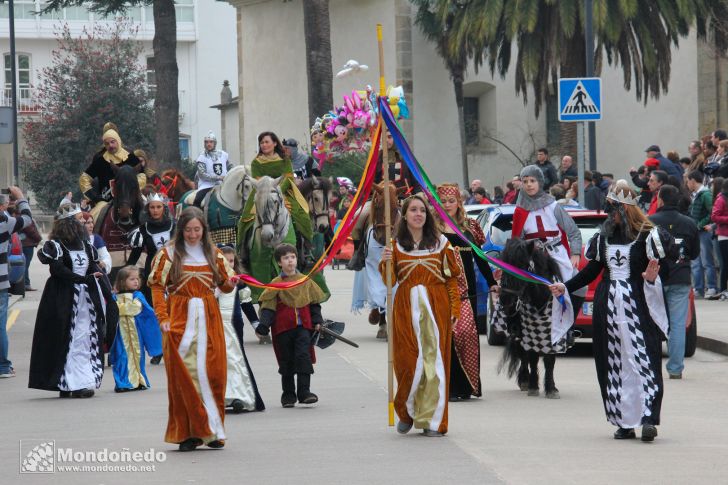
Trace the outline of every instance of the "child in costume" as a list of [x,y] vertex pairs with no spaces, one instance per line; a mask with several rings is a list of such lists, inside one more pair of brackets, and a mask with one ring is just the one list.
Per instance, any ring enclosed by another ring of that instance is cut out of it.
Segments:
[[[312,332],[319,329],[323,321],[320,304],[325,298],[323,291],[314,281],[308,280],[300,285],[286,290],[266,289],[259,298],[261,321],[255,331],[260,335],[267,335],[271,330],[274,349],[282,378],[282,392],[281,403],[284,408],[294,407],[297,399],[300,404],[312,404],[318,402],[318,397],[310,391],[310,379],[315,361],[314,349],[311,342]],[[270,283],[301,280],[305,276],[297,271],[297,251],[291,244],[281,244],[275,249],[274,256],[281,269],[281,275]],[[297,389],[293,376],[297,376]]]
[[[252,324],[257,324],[259,320],[254,308],[250,300],[250,289],[240,282],[232,293],[226,293],[216,290],[216,294],[221,313],[226,343],[227,369],[227,383],[225,395],[225,401],[226,407],[231,407],[236,414],[248,411],[261,411],[266,408],[258,391],[256,382],[245,353],[243,339],[242,302],[247,301],[243,310]],[[221,251],[231,267],[236,273],[240,273],[240,266],[234,249],[230,247],[222,247]]]
[[116,277],[114,298],[119,309],[119,322],[111,352],[112,367],[116,392],[126,392],[136,390],[144,390],[150,387],[149,382],[145,369],[145,351],[152,355],[162,355],[162,344],[158,321],[152,308],[141,291],[139,291],[141,285],[139,269],[134,266],[125,266],[119,270]]

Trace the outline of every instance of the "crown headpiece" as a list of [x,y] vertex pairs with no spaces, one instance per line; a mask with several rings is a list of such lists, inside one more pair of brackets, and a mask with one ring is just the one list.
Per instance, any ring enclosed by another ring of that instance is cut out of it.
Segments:
[[637,197],[633,197],[629,191],[621,190],[617,192],[610,190],[606,198],[613,201],[621,203],[627,205],[638,206],[638,201]]
[[79,204],[70,203],[72,204],[65,204],[60,207],[56,213],[56,219],[63,219],[67,218],[72,217],[82,212]]
[[146,205],[147,205],[152,202],[159,202],[165,205],[168,201],[166,197],[162,194],[158,193],[152,193],[146,197]]

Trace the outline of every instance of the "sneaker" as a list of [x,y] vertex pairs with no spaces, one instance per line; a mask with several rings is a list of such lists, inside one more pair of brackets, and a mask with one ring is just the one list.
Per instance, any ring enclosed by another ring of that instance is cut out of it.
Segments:
[[724,292],[719,293],[714,291],[712,295],[708,296],[707,295],[708,291],[706,291],[706,297],[704,297],[708,300],[719,300]]
[[[712,288],[709,288],[709,289],[705,291],[704,296],[705,298],[710,299],[717,294],[717,293],[716,289]],[[697,293],[696,296],[697,298]]]
[[11,368],[7,371],[2,373],[0,373],[0,378],[10,378],[17,377],[13,368]]
[[722,301],[728,300],[728,290],[725,290],[719,294],[719,300]]

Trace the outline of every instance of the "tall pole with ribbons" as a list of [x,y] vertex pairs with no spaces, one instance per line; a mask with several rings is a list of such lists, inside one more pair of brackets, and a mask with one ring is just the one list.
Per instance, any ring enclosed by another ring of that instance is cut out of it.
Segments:
[[[385,282],[387,288],[386,299],[386,313],[388,344],[388,422],[389,426],[394,426],[394,387],[393,364],[392,323],[392,259],[386,261]],[[387,141],[388,128],[382,123],[381,147],[383,156],[382,165],[382,170],[384,185],[385,242],[391,247],[392,243],[391,224],[391,204],[389,196],[390,191],[388,146]],[[380,87],[379,94],[380,98],[386,97],[386,89],[384,69],[384,54],[382,25],[377,23],[377,35],[379,58],[379,70],[380,74],[379,81]],[[379,112],[380,120],[382,119],[382,113],[380,108]]]

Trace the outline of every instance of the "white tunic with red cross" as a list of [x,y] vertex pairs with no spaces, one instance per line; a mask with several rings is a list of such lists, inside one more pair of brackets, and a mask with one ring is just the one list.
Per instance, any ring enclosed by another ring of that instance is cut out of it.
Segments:
[[559,265],[562,281],[567,281],[574,275],[574,269],[570,260],[568,241],[565,233],[559,226],[554,212],[557,202],[552,203],[540,209],[528,211],[518,206],[514,212],[512,237],[522,237],[526,239],[539,239],[544,243],[550,254]]

